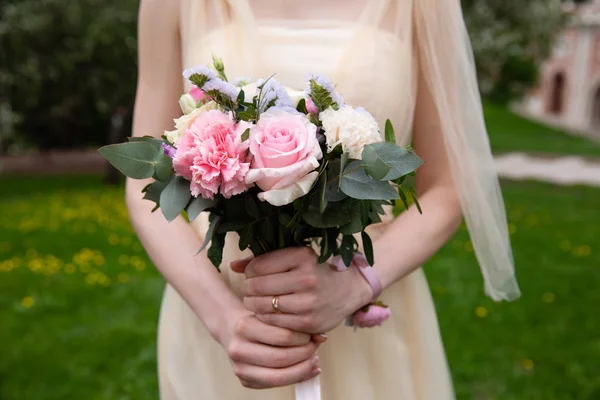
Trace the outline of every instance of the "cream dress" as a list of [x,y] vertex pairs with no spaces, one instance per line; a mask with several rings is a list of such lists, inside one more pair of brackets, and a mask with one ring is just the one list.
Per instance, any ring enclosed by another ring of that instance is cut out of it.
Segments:
[[[437,18],[438,11],[461,26],[462,21],[457,0],[375,0],[317,1],[181,0],[181,39],[184,68],[210,63],[211,52],[222,57],[229,76],[267,77],[273,74],[286,86],[301,89],[305,88],[305,75],[310,72],[328,75],[334,82],[347,103],[367,108],[381,124],[389,117],[395,126],[398,144],[409,144],[419,71],[430,71],[432,78],[438,64],[416,51],[435,51],[435,43],[427,42],[427,18]],[[329,334],[329,340],[318,350],[323,371],[321,378],[323,399],[368,400],[443,400],[455,398],[432,300],[423,271],[420,269],[385,290],[381,298],[393,311],[393,317],[378,329],[357,331],[341,326]],[[175,290],[167,285],[161,312],[159,334],[159,368],[161,400],[231,399],[290,400],[294,397],[293,387],[256,391],[243,388],[233,373],[226,353],[211,337],[201,322]],[[230,235],[227,239],[222,267],[222,276],[236,293],[243,277],[230,271],[229,263],[246,255],[237,249],[237,237]],[[202,238],[207,228],[207,218],[199,217],[194,223],[195,230]],[[440,80],[430,79],[431,86]]]

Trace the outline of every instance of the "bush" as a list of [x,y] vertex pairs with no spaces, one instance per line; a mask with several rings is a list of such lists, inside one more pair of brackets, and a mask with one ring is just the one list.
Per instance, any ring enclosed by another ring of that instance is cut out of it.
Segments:
[[111,114],[120,105],[131,108],[136,84],[136,22],[138,2],[134,0],[79,0],[75,2],[60,0],[23,0],[16,2],[0,1],[1,12],[0,27],[0,47],[6,52],[0,70],[2,93],[8,93],[12,111],[19,117],[16,130],[43,149],[48,148],[94,145],[105,142]]

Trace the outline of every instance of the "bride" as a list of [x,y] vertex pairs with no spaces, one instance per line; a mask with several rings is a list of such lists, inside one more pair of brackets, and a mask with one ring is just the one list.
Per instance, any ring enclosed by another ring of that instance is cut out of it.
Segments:
[[[181,76],[183,69],[210,62],[212,53],[222,57],[231,76],[268,77],[276,72],[278,80],[288,87],[302,89],[307,71],[330,76],[347,103],[367,108],[380,123],[391,117],[399,144],[412,146],[425,163],[416,176],[418,193],[424,213],[420,215],[415,207],[373,228],[376,265],[368,282],[354,266],[341,273],[317,264],[315,255],[306,249],[287,249],[250,260],[237,247],[237,241],[228,238],[220,275],[203,254],[194,256],[207,227],[207,219],[197,218],[191,226],[181,218],[169,224],[139,194],[147,182],[128,180],[126,198],[134,227],[155,265],[168,281],[161,310],[158,351],[161,399],[166,400],[219,399],[293,399],[292,385],[320,375],[324,399],[364,399],[441,400],[455,398],[430,293],[421,266],[453,235],[464,215],[484,277],[486,293],[496,300],[512,300],[520,295],[514,275],[504,207],[486,135],[472,58],[459,0],[170,0],[141,0],[139,23],[139,71],[133,135],[162,134],[181,113],[175,106],[182,91],[190,89]],[[368,303],[379,285],[384,289],[380,298],[391,307],[393,317],[379,328],[355,331],[340,324],[345,317]],[[281,313],[273,312],[276,297]]]

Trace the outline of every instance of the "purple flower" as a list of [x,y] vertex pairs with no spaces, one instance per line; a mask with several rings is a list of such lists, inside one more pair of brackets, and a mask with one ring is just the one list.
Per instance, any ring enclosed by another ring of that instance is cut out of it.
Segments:
[[240,89],[232,84],[224,81],[219,78],[214,78],[209,80],[203,85],[202,89],[204,92],[217,91],[229,98],[235,102],[239,93]]
[[202,66],[198,66],[196,67],[190,68],[183,71],[183,74],[182,74],[184,78],[189,79],[191,76],[195,74],[202,75],[206,76],[208,80],[212,80],[216,77],[215,73],[210,69],[208,67]]
[[276,107],[287,109],[294,109],[293,102],[285,88],[274,78],[270,78],[265,81],[261,79],[257,83],[258,88],[261,88],[261,103],[259,106],[261,112],[266,111],[267,106],[272,103]]
[[176,149],[170,145],[167,144],[163,142],[162,145],[163,151],[164,149],[164,154],[171,158],[174,158],[176,151]]

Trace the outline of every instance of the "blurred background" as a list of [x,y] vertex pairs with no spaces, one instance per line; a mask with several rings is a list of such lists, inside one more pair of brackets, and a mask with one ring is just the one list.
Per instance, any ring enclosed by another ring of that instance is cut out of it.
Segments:
[[[156,327],[164,282],[147,258],[128,221],[121,180],[103,161],[96,150],[102,144],[121,141],[129,135],[136,78],[136,38],[137,0],[0,0],[0,400],[51,399],[157,399],[156,356]],[[473,43],[491,142],[502,182],[513,245],[523,297],[513,304],[495,304],[482,294],[482,281],[465,227],[425,267],[438,310],[441,328],[459,399],[600,400],[600,188],[600,1],[562,2],[558,0],[462,0]]]

